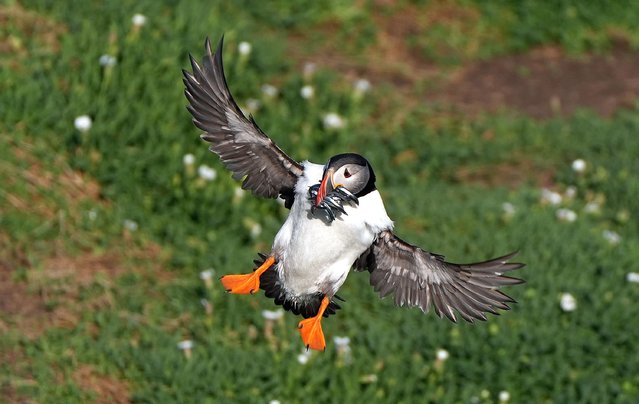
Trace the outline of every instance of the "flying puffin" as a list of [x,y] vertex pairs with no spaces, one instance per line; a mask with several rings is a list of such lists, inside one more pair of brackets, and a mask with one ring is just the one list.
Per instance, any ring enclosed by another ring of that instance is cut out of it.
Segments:
[[221,283],[228,292],[236,294],[252,294],[263,288],[265,295],[287,310],[304,317],[297,325],[306,349],[324,350],[326,345],[320,321],[339,309],[337,292],[346,279],[351,268],[370,272],[370,284],[381,297],[393,295],[396,306],[418,307],[427,313],[432,306],[436,314],[456,322],[458,315],[466,321],[486,320],[486,313],[498,314],[498,309],[507,310],[514,300],[497,289],[502,286],[520,284],[524,280],[502,275],[506,272],[522,268],[525,264],[508,262],[517,252],[482,262],[467,264],[448,263],[442,255],[431,253],[404,241],[393,233],[393,223],[387,214],[381,197],[376,187],[376,178],[371,164],[361,155],[350,153],[334,155],[323,166],[306,161],[300,163],[290,158],[260,129],[252,116],[246,117],[235,102],[228,88],[223,68],[222,56],[223,36],[214,55],[209,39],[205,41],[205,54],[200,65],[190,56],[192,72],[183,70],[186,96],[194,125],[205,132],[201,136],[237,180],[243,179],[242,188],[251,190],[255,195],[268,198],[282,198],[290,213],[276,236],[269,254],[261,254],[252,273],[222,276]]

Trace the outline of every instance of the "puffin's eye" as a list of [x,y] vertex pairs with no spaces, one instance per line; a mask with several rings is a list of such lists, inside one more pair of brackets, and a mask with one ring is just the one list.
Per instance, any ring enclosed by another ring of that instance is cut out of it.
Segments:
[[345,168],[344,175],[345,178],[347,178],[351,177],[351,173],[349,172],[347,168]]

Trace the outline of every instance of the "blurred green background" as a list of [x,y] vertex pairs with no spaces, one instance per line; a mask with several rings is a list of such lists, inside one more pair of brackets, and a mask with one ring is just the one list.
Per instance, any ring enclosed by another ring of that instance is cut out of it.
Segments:
[[[281,1],[8,1],[0,6],[0,401],[53,403],[96,402],[471,402],[639,402],[639,368],[637,315],[639,244],[639,107],[639,3],[596,1]],[[518,301],[513,310],[478,324],[456,324],[376,298],[365,274],[352,273],[339,294],[347,300],[339,314],[324,322],[327,351],[305,355],[296,327],[299,317],[269,313],[277,308],[262,296],[229,296],[216,281],[221,274],[248,272],[258,251],[265,252],[288,212],[279,203],[246,194],[200,140],[185,108],[180,69],[188,67],[188,52],[200,59],[206,35],[214,42],[226,34],[225,64],[229,84],[238,102],[291,157],[321,163],[336,152],[353,151],[365,155],[376,169],[378,185],[400,237],[459,262],[482,260],[518,249],[527,267],[518,273],[528,283],[506,290]]]

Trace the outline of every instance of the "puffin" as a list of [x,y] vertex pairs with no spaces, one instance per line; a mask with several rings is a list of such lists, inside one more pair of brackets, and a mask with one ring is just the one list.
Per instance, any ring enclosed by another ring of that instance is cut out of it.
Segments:
[[226,275],[220,278],[223,288],[231,294],[253,294],[262,289],[267,297],[286,310],[303,317],[297,326],[306,349],[325,350],[326,344],[321,321],[340,309],[338,292],[351,270],[369,273],[371,285],[381,298],[392,295],[396,306],[416,307],[427,313],[432,309],[441,318],[445,317],[456,323],[459,317],[469,322],[487,319],[486,313],[499,314],[499,310],[506,310],[516,301],[498,289],[503,286],[521,284],[524,280],[503,274],[524,267],[524,263],[510,262],[517,252],[476,263],[458,264],[446,261],[443,255],[430,252],[406,242],[395,234],[393,221],[389,218],[376,185],[376,177],[370,162],[360,154],[352,153],[336,154],[324,164],[296,161],[283,152],[260,128],[252,116],[245,116],[231,95],[224,72],[222,54],[224,39],[222,35],[214,54],[209,38],[204,41],[205,53],[200,63],[189,54],[192,71],[182,70],[188,107],[194,125],[202,131],[201,139],[209,144],[209,150],[216,154],[235,180],[242,180],[242,188],[264,198],[281,198],[290,213],[274,239],[269,253],[259,253],[252,273]]

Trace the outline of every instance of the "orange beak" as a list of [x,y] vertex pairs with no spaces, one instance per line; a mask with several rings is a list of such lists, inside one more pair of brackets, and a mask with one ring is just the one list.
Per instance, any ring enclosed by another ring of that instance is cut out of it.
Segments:
[[327,194],[331,192],[334,188],[333,179],[333,175],[334,171],[332,168],[327,170],[320,184],[317,194],[315,202],[316,208],[320,204]]

